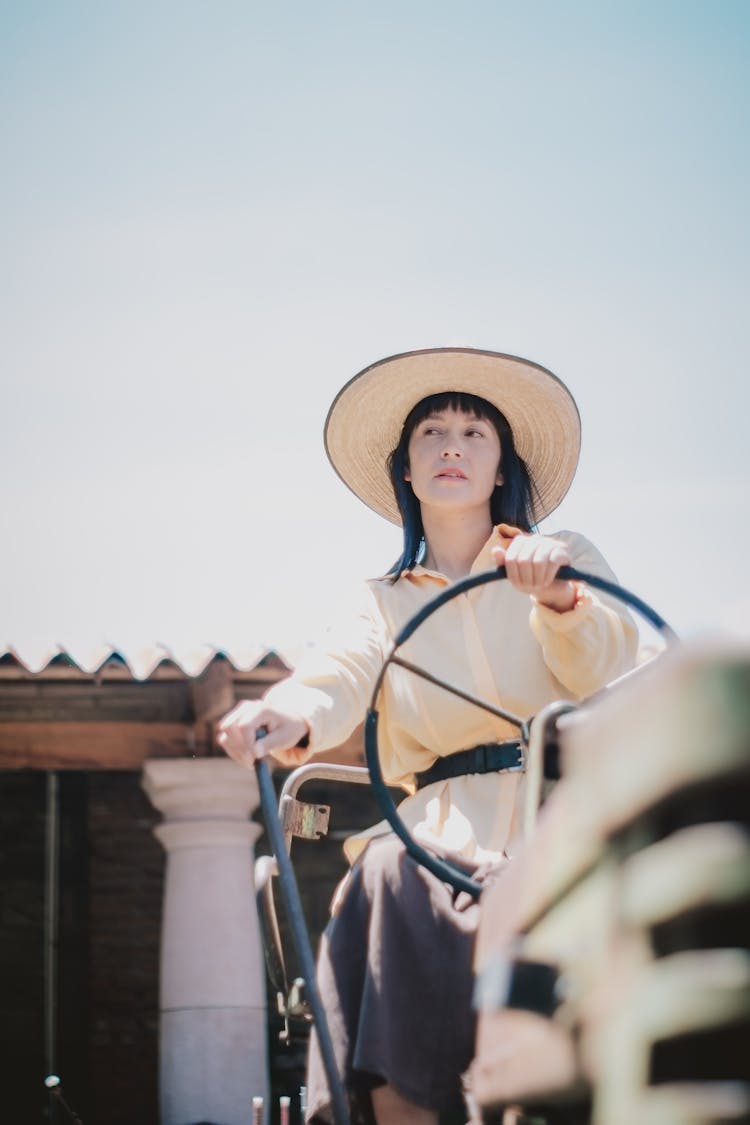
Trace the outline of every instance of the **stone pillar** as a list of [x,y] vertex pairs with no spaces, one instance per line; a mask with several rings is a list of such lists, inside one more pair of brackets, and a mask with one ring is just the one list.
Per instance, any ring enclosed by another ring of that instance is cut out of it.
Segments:
[[150,760],[144,767],[143,788],[165,821],[154,830],[167,854],[162,930],[160,1000],[160,1080],[162,1125],[183,1125],[206,1120],[221,1125],[248,1125],[253,1095],[267,1095],[268,1084],[264,977],[254,893],[253,844],[261,830],[247,818],[259,801],[255,774],[228,759]]

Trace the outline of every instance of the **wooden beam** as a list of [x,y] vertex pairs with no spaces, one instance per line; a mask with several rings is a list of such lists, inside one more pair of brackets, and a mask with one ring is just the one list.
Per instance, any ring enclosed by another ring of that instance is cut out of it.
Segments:
[[[204,757],[224,753],[215,750],[209,738],[213,724],[206,724],[206,736],[198,737],[192,723],[166,722],[93,721],[83,722],[72,721],[24,722],[0,722],[0,769],[54,769],[139,770],[146,760],[153,758]],[[364,764],[362,726],[343,745],[321,755],[321,760],[356,765]]]
[[101,683],[49,681],[0,682],[0,723],[19,723],[34,722],[55,724],[83,722],[114,723],[119,721],[149,723],[191,723],[193,715],[189,681],[170,681],[137,683],[131,680]]
[[191,725],[181,723],[103,722],[0,722],[0,769],[34,768],[39,769],[107,769],[138,770],[146,759],[155,758],[205,756],[207,749],[205,743],[197,743]]

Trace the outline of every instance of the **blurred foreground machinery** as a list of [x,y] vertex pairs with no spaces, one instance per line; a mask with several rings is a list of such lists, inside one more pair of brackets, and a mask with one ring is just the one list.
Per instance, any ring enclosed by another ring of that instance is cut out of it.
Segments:
[[545,804],[523,850],[484,897],[476,960],[479,1034],[471,1081],[484,1123],[572,1125],[714,1125],[750,1121],[750,652],[676,649],[581,711],[561,720],[562,779]]

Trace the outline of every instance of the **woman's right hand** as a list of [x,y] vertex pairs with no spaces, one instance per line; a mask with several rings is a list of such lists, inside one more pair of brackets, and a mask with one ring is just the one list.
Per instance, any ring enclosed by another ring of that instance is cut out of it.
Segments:
[[218,724],[217,742],[229,756],[240,764],[249,767],[258,759],[271,754],[285,766],[295,767],[310,759],[312,751],[297,744],[309,734],[309,727],[306,721],[299,716],[283,713],[259,700],[241,702],[229,712]]

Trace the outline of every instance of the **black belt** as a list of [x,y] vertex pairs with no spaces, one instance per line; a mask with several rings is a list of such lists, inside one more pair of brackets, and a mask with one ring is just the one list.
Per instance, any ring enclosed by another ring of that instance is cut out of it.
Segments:
[[417,790],[437,781],[445,780],[468,774],[482,774],[507,770],[519,771],[523,769],[524,760],[520,742],[515,739],[507,742],[484,744],[440,758],[426,771],[416,774]]

